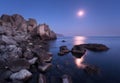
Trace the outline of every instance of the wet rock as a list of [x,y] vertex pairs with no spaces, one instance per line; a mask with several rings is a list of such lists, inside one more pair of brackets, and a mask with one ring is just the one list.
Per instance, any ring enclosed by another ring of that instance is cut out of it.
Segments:
[[38,83],[48,83],[46,81],[46,77],[42,74],[39,74],[39,76]]
[[17,59],[9,62],[9,67],[11,71],[16,72],[21,70],[22,69],[29,69],[30,68],[30,64],[27,60],[23,59]]
[[71,77],[67,75],[63,75],[62,78],[62,83],[72,83]]
[[73,55],[79,58],[86,53],[86,49],[85,48],[81,46],[75,45],[72,49],[71,51]]
[[94,51],[107,51],[109,48],[106,46],[102,44],[83,44],[84,47],[89,50]]
[[19,72],[13,73],[10,77],[10,79],[15,80],[26,80],[32,76],[32,73],[25,69],[20,70]]
[[43,64],[38,66],[38,69],[42,72],[44,72],[48,70],[52,65],[51,63],[43,63]]
[[57,54],[62,55],[64,55],[70,52],[70,50],[66,47],[68,46],[60,46],[60,52]]
[[33,58],[27,61],[31,64],[35,64],[35,62],[36,62],[38,58],[37,57],[33,57]]

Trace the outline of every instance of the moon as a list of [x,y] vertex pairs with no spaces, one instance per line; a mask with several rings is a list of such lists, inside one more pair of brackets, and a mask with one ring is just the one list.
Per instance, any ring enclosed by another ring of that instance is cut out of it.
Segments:
[[82,16],[84,15],[84,11],[83,10],[79,10],[81,11],[78,11],[77,15],[81,17]]

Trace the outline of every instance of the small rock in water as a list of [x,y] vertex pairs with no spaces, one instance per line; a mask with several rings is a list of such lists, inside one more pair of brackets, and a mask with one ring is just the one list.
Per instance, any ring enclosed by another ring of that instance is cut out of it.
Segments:
[[13,73],[10,77],[10,79],[15,80],[26,80],[32,76],[32,73],[25,69],[20,70],[19,72]]
[[68,46],[60,46],[60,53],[59,51],[58,55],[64,55],[70,52],[70,50],[66,47]]

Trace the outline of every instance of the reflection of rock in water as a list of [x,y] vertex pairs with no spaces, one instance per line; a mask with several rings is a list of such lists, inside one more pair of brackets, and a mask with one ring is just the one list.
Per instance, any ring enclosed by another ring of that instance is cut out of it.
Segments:
[[82,58],[75,58],[75,63],[78,68],[80,68],[84,69],[86,65],[83,63],[84,59],[84,56],[80,57]]
[[[75,56],[75,63],[77,67],[83,69],[85,73],[89,74],[90,75],[97,74],[101,73],[100,72],[99,68],[93,65],[87,64],[84,63],[84,56],[87,54],[83,55],[72,55]],[[78,58],[78,56],[79,56],[79,57]]]
[[85,73],[90,74],[88,75],[99,74],[100,72],[100,71],[98,67],[91,65],[86,65],[86,67],[84,69]]

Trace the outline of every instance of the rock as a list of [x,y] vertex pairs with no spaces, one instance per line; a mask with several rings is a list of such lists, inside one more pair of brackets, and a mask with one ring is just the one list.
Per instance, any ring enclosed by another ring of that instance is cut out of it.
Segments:
[[[8,46],[3,46],[0,50],[2,55],[0,56],[2,60],[3,59],[8,61],[11,60],[15,60],[21,57],[22,57],[22,49],[20,47],[16,47],[16,45],[6,45]],[[2,45],[1,44],[1,46],[2,46]]]
[[24,53],[24,55],[23,53],[24,58],[28,59],[32,59],[34,55],[30,49],[27,49]]
[[31,64],[35,64],[35,62],[36,62],[38,58],[36,57],[33,58],[27,61]]
[[42,57],[43,61],[47,63],[52,61],[52,53],[48,52],[47,54]]
[[22,16],[18,14],[15,14],[11,16],[14,22],[13,24],[14,26],[18,26],[24,22],[25,21],[23,17]]
[[0,79],[5,79],[3,80],[8,79],[9,79],[9,78],[12,73],[10,70],[6,69],[0,69]]
[[56,33],[54,31],[50,31],[50,39],[52,40],[57,38]]
[[30,68],[30,64],[27,60],[23,59],[17,59],[9,62],[9,67],[11,71],[16,72],[21,70],[22,69],[29,69]]
[[109,48],[106,46],[102,44],[83,44],[84,47],[89,50],[94,51],[107,51]]
[[60,41],[63,42],[67,42],[64,40]]
[[0,39],[0,41],[1,41],[8,45],[17,45],[17,42],[15,40],[14,41],[12,37],[7,37],[9,36],[2,35]]
[[71,77],[67,75],[63,75],[62,78],[62,83],[72,83]]
[[42,74],[39,74],[39,76],[38,83],[48,83],[46,81],[46,77]]
[[19,72],[13,73],[10,77],[10,79],[15,80],[26,80],[32,76],[32,73],[25,69],[20,70]]
[[51,63],[43,63],[43,64],[38,66],[38,69],[42,72],[44,72],[48,70],[52,65]]
[[62,55],[64,55],[70,52],[70,50],[66,47],[68,46],[60,46],[60,52],[57,54]]
[[78,58],[82,58],[80,57],[82,56],[86,53],[86,49],[85,48],[81,46],[75,45],[72,49],[71,51],[74,56]]
[[28,22],[27,20],[28,27],[28,31],[30,32],[34,31],[32,30],[37,27],[37,23],[35,19],[31,18],[29,18]]
[[50,30],[49,26],[45,24],[40,24],[42,25],[38,25],[37,28],[37,34],[39,34],[39,35],[43,40],[56,39],[56,34],[52,31]]

